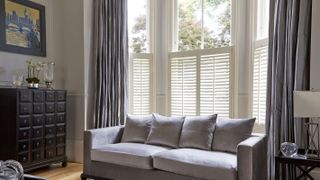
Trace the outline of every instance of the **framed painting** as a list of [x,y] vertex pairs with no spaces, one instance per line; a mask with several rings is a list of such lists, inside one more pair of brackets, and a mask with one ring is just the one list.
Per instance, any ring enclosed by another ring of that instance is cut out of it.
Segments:
[[39,4],[32,2],[28,0],[0,0],[0,50],[15,53],[31,55],[38,56],[46,57],[46,35],[45,12],[45,7]]

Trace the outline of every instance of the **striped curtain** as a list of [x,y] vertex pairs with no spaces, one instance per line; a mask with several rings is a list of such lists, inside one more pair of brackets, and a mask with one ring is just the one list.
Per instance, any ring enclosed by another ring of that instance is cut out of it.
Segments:
[[[293,112],[293,91],[298,90],[308,90],[309,86],[310,76],[309,72],[310,66],[310,49],[311,27],[311,12],[312,0],[270,0],[270,18],[268,72],[267,99],[266,128],[268,135],[268,140],[269,170],[268,172],[270,180],[275,179],[275,161],[274,157],[279,154],[281,142],[294,142],[301,146],[303,141],[302,137],[303,125],[301,120],[294,119]],[[282,174],[282,179],[290,180],[295,178],[295,169],[287,165],[286,169],[287,175]]]
[[94,34],[93,41],[94,51],[93,56],[95,63],[95,72],[96,76],[95,81],[95,103],[94,126],[96,128],[100,128],[120,125],[123,124],[126,112],[127,90],[127,79],[128,57],[127,7],[127,0],[94,0]]

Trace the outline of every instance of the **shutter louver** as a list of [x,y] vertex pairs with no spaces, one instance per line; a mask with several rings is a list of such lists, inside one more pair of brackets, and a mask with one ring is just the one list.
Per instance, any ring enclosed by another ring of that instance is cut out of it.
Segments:
[[253,77],[252,108],[252,116],[257,118],[257,122],[260,123],[265,123],[266,109],[266,103],[267,85],[267,81],[268,59],[268,45],[266,40],[262,40],[256,42],[254,50],[253,65]]
[[129,97],[129,113],[136,115],[143,115],[152,113],[153,109],[153,90],[152,88],[153,78],[152,74],[153,62],[152,54],[143,53],[139,54],[131,54],[130,58],[129,73],[129,89],[128,93]]
[[188,115],[195,115],[196,113],[196,69],[197,61],[196,57],[192,56],[191,57],[175,58],[171,59],[171,115],[175,116]]
[[230,53],[225,53],[223,54],[219,54],[203,56],[201,57],[200,74],[200,114],[202,115],[215,113],[219,114],[219,117],[229,117],[229,103],[230,95],[229,97],[230,89]]
[[169,86],[170,90],[169,109],[171,115],[203,115],[217,113],[222,117],[229,117],[232,112],[230,107],[231,103],[231,81],[232,47],[225,47],[227,48],[222,48],[198,50],[181,52],[173,52],[169,54],[170,62],[170,73]]

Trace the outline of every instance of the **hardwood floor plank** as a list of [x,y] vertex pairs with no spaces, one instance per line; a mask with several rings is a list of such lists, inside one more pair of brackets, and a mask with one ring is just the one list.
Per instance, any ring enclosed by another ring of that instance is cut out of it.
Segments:
[[68,163],[68,166],[66,167],[62,167],[61,164],[53,165],[52,166],[43,168],[32,172],[31,174],[37,176],[43,177],[49,180],[80,180],[80,176],[83,170],[83,166],[82,164],[74,163]]

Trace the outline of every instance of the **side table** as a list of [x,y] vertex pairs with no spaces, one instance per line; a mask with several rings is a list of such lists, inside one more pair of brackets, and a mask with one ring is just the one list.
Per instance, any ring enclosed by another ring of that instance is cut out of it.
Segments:
[[281,155],[279,155],[275,157],[275,178],[276,180],[280,180],[280,169],[282,173],[282,179],[285,179],[286,177],[286,172],[285,165],[293,165],[294,167],[299,169],[302,173],[294,178],[297,180],[304,178],[302,177],[306,177],[311,180],[315,180],[309,173],[314,169],[318,167],[320,167],[320,159],[301,159],[297,158],[285,157]]

